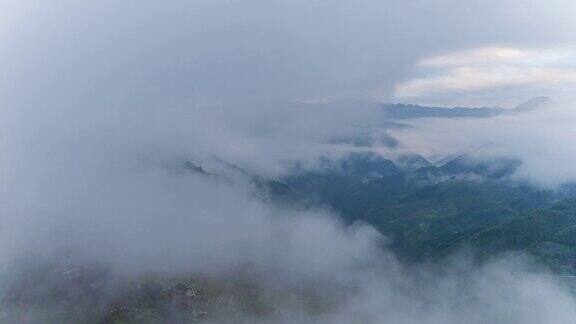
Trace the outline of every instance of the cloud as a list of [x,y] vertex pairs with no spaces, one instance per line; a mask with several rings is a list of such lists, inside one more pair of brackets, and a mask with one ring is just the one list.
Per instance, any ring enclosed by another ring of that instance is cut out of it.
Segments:
[[412,122],[413,128],[391,131],[403,144],[405,150],[431,155],[469,154],[482,159],[502,158],[501,157],[518,159],[522,164],[515,176],[519,179],[526,180],[543,187],[553,188],[562,184],[576,181],[576,174],[572,166],[576,161],[576,155],[571,147],[576,138],[576,108],[568,102],[553,104],[527,113],[508,115],[484,119],[429,119]]
[[513,63],[521,60],[525,60],[535,54],[515,48],[505,47],[483,47],[443,55],[435,56],[421,60],[418,64],[421,66],[440,67],[445,66],[454,66],[471,65],[501,63]]
[[576,69],[568,68],[522,67],[500,66],[498,67],[487,67],[483,68],[467,67],[459,67],[449,71],[444,75],[421,79],[417,79],[401,84],[396,87],[396,92],[399,97],[409,98],[412,97],[423,97],[431,94],[440,93],[445,93],[470,92],[492,90],[500,87],[521,86],[525,89],[529,86],[537,86],[546,87],[552,89],[572,87],[576,85]]
[[[301,105],[293,102],[307,98],[367,97],[378,87],[387,90],[408,77],[410,69],[425,57],[489,43],[537,44],[572,39],[573,20],[563,16],[572,1],[427,1],[246,1],[83,1],[57,0],[48,2],[5,1],[8,19],[0,21],[0,58],[6,68],[0,77],[0,260],[3,264],[28,253],[51,256],[70,249],[84,261],[101,261],[126,272],[183,271],[223,276],[247,263],[257,268],[258,282],[276,281],[288,289],[329,278],[329,286],[341,286],[348,294],[341,307],[321,318],[305,318],[311,322],[351,322],[365,315],[367,322],[432,323],[469,322],[519,322],[552,323],[574,317],[574,300],[552,280],[539,280],[523,271],[525,266],[499,265],[483,269],[467,268],[466,274],[408,276],[389,253],[380,249],[382,237],[368,226],[343,227],[329,211],[292,209],[268,204],[253,197],[249,184],[227,185],[197,176],[171,172],[169,165],[185,159],[204,159],[215,156],[271,178],[287,171],[283,162],[307,162],[320,155],[344,152],[352,148],[325,144],[330,138],[377,124],[377,107],[353,104]],[[485,124],[429,125],[426,140],[403,134],[408,146],[418,148],[434,138],[448,148],[465,148],[487,137],[489,143],[503,139],[506,144],[486,151],[496,153],[526,139],[528,128],[521,128],[520,136],[492,137],[506,129],[506,119],[498,119],[499,128],[486,136]],[[541,143],[540,150],[560,138],[566,151],[573,141],[566,125]],[[530,72],[540,78],[559,79],[558,72],[543,69]],[[455,134],[466,126],[468,137],[450,142],[442,130]],[[271,319],[292,323],[301,309],[288,308],[289,319]],[[539,161],[527,156],[527,166],[539,167]],[[519,146],[510,152],[521,154],[528,146]],[[538,126],[538,118],[525,121],[527,125]],[[455,78],[470,78],[470,73],[461,72]],[[554,180],[567,175],[553,172]],[[538,13],[538,22],[527,19]],[[559,29],[571,31],[568,38]],[[493,78],[494,70],[483,78]]]
[[[154,110],[65,110],[61,108],[58,114],[23,111],[20,118],[3,119],[1,130],[12,136],[10,141],[3,135],[0,191],[3,208],[0,214],[0,259],[3,265],[24,255],[42,255],[43,259],[75,264],[105,263],[120,274],[137,274],[153,272],[207,276],[215,280],[225,280],[248,269],[253,277],[249,277],[276,311],[265,318],[252,318],[253,314],[240,314],[247,322],[290,323],[348,323],[359,319],[367,323],[460,323],[463,317],[470,323],[495,322],[560,323],[574,316],[575,299],[553,278],[532,270],[531,266],[516,256],[508,256],[480,267],[467,261],[465,257],[457,257],[441,266],[403,267],[384,247],[385,238],[363,223],[347,228],[329,211],[293,209],[268,203],[254,197],[249,184],[240,182],[235,185],[199,175],[172,171],[171,163],[181,161],[183,151],[193,159],[205,152],[232,152],[227,156],[242,158],[233,148],[241,142],[257,145],[241,131],[220,132],[221,123],[226,120],[196,113],[191,116],[186,110],[163,111],[161,115],[154,114]],[[321,312],[311,311],[302,299],[302,287],[314,292],[318,302],[329,306]],[[298,303],[285,296],[296,298]]]
[[[165,1],[161,4],[151,1],[78,1],[58,0],[49,4],[37,2],[27,4],[6,0],[5,12],[12,19],[3,20],[0,29],[5,32],[1,46],[0,58],[9,68],[0,80],[4,101],[16,97],[41,98],[43,103],[81,101],[89,96],[92,102],[136,104],[155,102],[161,104],[188,104],[199,101],[245,100],[366,97],[376,94],[390,99],[393,85],[406,79],[414,65],[421,60],[441,53],[494,44],[505,46],[542,46],[552,42],[562,44],[572,42],[573,20],[564,9],[574,4],[567,0],[539,1],[518,0],[462,1],[448,0],[411,2],[362,0],[351,3],[347,1],[280,1],[273,5],[269,1],[253,0],[238,2],[222,1]],[[449,15],[444,8],[451,8]]]
[[501,46],[488,46],[486,47],[473,48],[429,57],[419,61],[417,66],[428,67],[473,66],[493,65],[497,64],[530,65],[536,66],[547,65],[565,61],[570,61],[574,56],[573,51],[567,48],[520,48]]
[[[526,49],[508,47],[480,47],[431,57],[421,60],[418,64],[418,69],[428,70],[425,76],[413,78],[395,85],[395,95],[400,100],[410,100],[435,101],[446,99],[446,105],[463,97],[476,98],[475,102],[468,102],[468,104],[484,105],[489,104],[500,104],[507,101],[502,95],[521,99],[540,95],[559,97],[570,97],[570,89],[576,86],[576,52],[567,48],[560,49],[554,48]],[[492,93],[498,93],[483,103],[478,98],[487,98]]]

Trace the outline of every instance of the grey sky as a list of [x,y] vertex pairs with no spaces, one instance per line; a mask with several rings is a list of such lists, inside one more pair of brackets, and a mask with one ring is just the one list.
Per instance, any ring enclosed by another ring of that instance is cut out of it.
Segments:
[[469,0],[403,1],[397,0],[269,1],[259,0],[237,1],[212,0],[176,1],[76,1],[64,0],[23,2],[3,0],[5,20],[0,24],[0,58],[6,67],[1,80],[4,101],[25,94],[46,104],[75,101],[143,103],[153,103],[260,99],[287,99],[359,97],[385,99],[394,97],[394,86],[418,76],[418,62],[428,57],[459,50],[493,45],[531,47],[567,46],[571,41],[573,2],[568,0],[503,0],[475,1]]

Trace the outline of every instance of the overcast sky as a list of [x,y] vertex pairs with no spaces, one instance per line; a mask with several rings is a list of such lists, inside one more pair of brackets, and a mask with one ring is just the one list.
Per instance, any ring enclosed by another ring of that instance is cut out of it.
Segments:
[[236,1],[227,0],[110,1],[23,1],[1,0],[0,29],[0,57],[4,66],[0,81],[3,100],[26,97],[53,104],[78,100],[97,102],[178,102],[211,102],[265,99],[325,101],[342,98],[358,98],[441,104],[512,105],[532,96],[565,94],[576,82],[573,35],[575,2],[570,0],[420,0],[408,1],[392,0],[324,1],[318,0],[272,1],[258,0]]

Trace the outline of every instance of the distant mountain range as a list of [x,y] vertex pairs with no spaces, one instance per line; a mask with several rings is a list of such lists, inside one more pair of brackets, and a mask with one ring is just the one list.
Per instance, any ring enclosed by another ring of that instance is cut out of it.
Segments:
[[461,107],[447,108],[395,103],[388,103],[382,104],[382,108],[387,118],[392,119],[406,119],[429,118],[487,118],[502,115],[520,113],[530,111],[544,107],[550,104],[552,100],[547,97],[535,97],[523,103],[512,109],[506,109],[494,107],[485,107],[471,108]]

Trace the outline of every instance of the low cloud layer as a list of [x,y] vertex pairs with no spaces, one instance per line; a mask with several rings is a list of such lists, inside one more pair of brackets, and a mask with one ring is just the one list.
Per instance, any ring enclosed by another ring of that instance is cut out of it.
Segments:
[[410,123],[415,127],[391,132],[405,145],[403,149],[431,156],[466,154],[489,160],[495,158],[513,158],[523,162],[515,176],[521,180],[526,180],[545,187],[552,188],[562,184],[576,181],[576,174],[573,167],[576,159],[572,145],[576,139],[576,110],[571,103],[549,103],[526,113],[506,115],[485,119],[427,119]]
[[[39,115],[30,122],[6,120],[3,129],[20,140],[4,142],[2,196],[1,259],[5,266],[12,258],[38,254],[49,260],[51,256],[66,257],[71,264],[102,263],[121,273],[141,274],[151,272],[200,275],[223,280],[247,268],[256,277],[255,282],[266,293],[302,297],[297,293],[304,286],[313,291],[319,302],[329,305],[323,312],[310,313],[305,303],[269,297],[278,311],[257,320],[246,314],[247,322],[294,323],[347,323],[358,320],[368,323],[460,323],[464,317],[470,323],[494,322],[561,323],[573,318],[576,301],[561,284],[516,256],[507,256],[508,261],[494,261],[480,267],[460,256],[444,265],[405,268],[382,246],[387,240],[371,228],[362,224],[346,227],[327,211],[293,209],[270,204],[252,195],[250,184],[239,182],[235,184],[177,169],[181,160],[202,153],[208,143],[222,144],[248,140],[247,136],[226,139],[221,131],[211,142],[204,143],[211,133],[198,134],[184,111],[163,114],[167,119],[139,112],[136,125],[133,113],[122,110],[101,112],[83,110],[81,115],[69,110],[63,119],[76,121],[73,125],[65,124],[59,114]],[[223,120],[206,119],[213,127]],[[190,156],[175,155],[184,148]]]
[[[287,172],[286,163],[313,162],[317,157],[359,149],[345,144],[328,144],[331,139],[382,126],[377,105],[359,103],[303,105],[298,102],[351,97],[390,97],[394,85],[411,78],[410,70],[423,59],[463,48],[482,46],[490,42],[536,45],[547,42],[567,42],[572,20],[565,16],[572,1],[535,2],[531,1],[355,1],[259,1],[77,1],[59,0],[48,3],[3,1],[8,18],[0,23],[0,57],[6,69],[0,78],[0,258],[3,267],[24,255],[57,256],[65,251],[81,262],[101,262],[120,272],[186,272],[225,277],[238,268],[253,267],[260,283],[268,288],[292,289],[317,280],[346,293],[337,308],[311,317],[300,308],[287,304],[272,322],[460,323],[464,317],[469,323],[562,323],[574,318],[575,300],[555,280],[531,274],[523,262],[493,263],[479,269],[471,264],[451,264],[442,269],[405,269],[382,247],[386,239],[364,224],[345,227],[329,211],[288,208],[257,199],[248,183],[233,184],[173,169],[180,161],[218,158],[264,176],[274,177]],[[548,184],[576,177],[571,171],[572,115],[545,113],[517,117],[501,117],[488,121],[426,121],[398,134],[406,148],[432,153],[470,149],[489,154],[511,153],[524,159],[523,174]],[[548,169],[543,167],[550,157],[565,162]],[[329,299],[331,290],[320,285],[321,297]],[[544,122],[547,133],[538,131]]]

